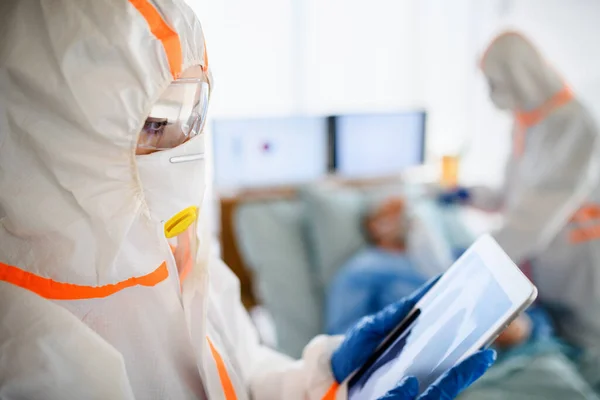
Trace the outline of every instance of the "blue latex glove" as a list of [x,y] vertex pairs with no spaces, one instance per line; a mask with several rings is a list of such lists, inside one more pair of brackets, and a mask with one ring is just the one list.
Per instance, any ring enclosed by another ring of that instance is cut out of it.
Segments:
[[379,400],[443,400],[456,398],[463,390],[467,388],[482,376],[496,360],[496,351],[488,349],[479,352],[469,357],[448,371],[439,378],[419,397],[419,385],[416,377],[408,377],[401,381],[399,385],[384,396]]
[[331,360],[331,365],[333,374],[337,382],[340,383],[347,379],[350,374],[363,365],[392,330],[404,319],[417,303],[437,281],[440,277],[436,277],[428,282],[411,295],[385,308],[376,314],[362,318],[357,324],[348,331],[343,342],[333,354]]
[[[331,360],[331,365],[334,377],[339,384],[348,378],[350,374],[363,365],[380,344],[387,336],[406,316],[429,289],[436,283],[439,278],[435,278],[424,285],[409,297],[387,307],[378,313],[364,318],[348,332],[343,342],[333,354]],[[476,380],[489,368],[496,358],[496,353],[492,350],[485,350],[470,357],[438,379],[420,398],[426,400],[454,398],[457,394]],[[404,399],[411,400],[415,399],[419,391],[417,379],[413,377],[408,377],[399,383],[398,387],[388,393],[384,399]]]
[[462,204],[466,203],[470,200],[471,196],[469,190],[465,188],[460,187],[443,193],[438,196],[438,202],[444,205]]

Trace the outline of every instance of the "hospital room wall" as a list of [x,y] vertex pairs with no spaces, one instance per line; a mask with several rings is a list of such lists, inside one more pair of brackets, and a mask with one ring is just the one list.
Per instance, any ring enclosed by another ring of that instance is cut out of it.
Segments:
[[324,114],[345,111],[365,111],[420,106],[417,86],[419,79],[413,79],[418,70],[415,60],[414,21],[414,0],[377,0],[372,6],[357,0],[257,0],[250,3],[238,0],[189,0],[203,20],[217,86],[211,107],[214,117],[271,116],[297,114]]
[[461,177],[464,183],[501,184],[503,162],[509,150],[510,118],[494,110],[487,97],[487,88],[478,68],[477,61],[486,43],[500,26],[513,25],[547,38],[552,44],[551,58],[563,58],[575,75],[591,78],[585,62],[573,62],[585,58],[584,49],[575,58],[567,55],[575,37],[591,41],[594,24],[580,24],[590,18],[589,7],[599,8],[594,0],[571,0],[566,8],[564,0],[376,0],[369,2],[357,0],[258,0],[251,2],[236,0],[188,0],[199,13],[205,28],[216,84],[211,110],[213,117],[280,116],[299,114],[333,114],[337,113],[390,111],[425,107],[428,112],[428,135],[427,152],[430,160],[445,154],[461,153],[463,157]]
[[[451,2],[440,0],[378,0],[371,2],[356,0],[257,0],[250,3],[239,0],[189,0],[203,20],[216,84],[211,110],[213,117],[280,116],[296,114],[314,114],[323,115],[340,113],[393,111],[426,107],[428,114],[428,155],[432,158],[458,150],[472,134],[471,93],[479,77],[474,58],[477,50],[470,36],[478,30],[484,14],[487,21],[493,21],[502,0],[458,0]],[[497,161],[493,167],[500,172]]]
[[422,95],[429,114],[428,123],[428,150],[430,157],[434,159],[444,154],[457,155],[461,158],[460,181],[465,184],[481,182],[493,186],[501,184],[504,161],[508,152],[509,142],[507,133],[509,129],[508,118],[495,110],[489,100],[485,81],[479,69],[478,61],[488,39],[488,34],[511,9],[511,2],[506,0],[461,0],[449,2],[442,0],[428,0],[420,2],[418,32],[422,78]]

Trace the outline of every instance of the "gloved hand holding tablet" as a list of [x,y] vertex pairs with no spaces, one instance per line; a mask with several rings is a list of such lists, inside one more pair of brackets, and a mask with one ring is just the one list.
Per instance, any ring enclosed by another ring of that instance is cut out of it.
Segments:
[[483,236],[439,279],[427,285],[417,293],[362,321],[348,333],[345,340],[332,357],[332,366],[336,380],[348,388],[348,400],[405,399],[411,400],[420,395],[422,399],[453,398],[482,375],[495,359],[493,351],[480,351],[493,342],[506,326],[533,302],[537,295],[537,290],[490,236]]

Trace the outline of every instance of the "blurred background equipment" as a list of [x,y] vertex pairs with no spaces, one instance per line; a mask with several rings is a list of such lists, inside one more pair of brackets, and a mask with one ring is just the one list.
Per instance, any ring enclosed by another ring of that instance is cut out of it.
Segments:
[[335,159],[334,164],[336,173],[347,178],[370,178],[396,174],[407,168],[423,164],[425,156],[425,124],[426,116],[425,112],[406,112],[402,113],[341,115],[334,118],[335,131],[334,136]]
[[212,127],[214,158],[214,182],[217,189],[228,190],[296,185],[312,182],[325,178],[328,173],[349,179],[377,178],[397,175],[408,168],[423,165],[425,158],[425,111],[410,112],[342,115],[327,117],[286,117],[243,119],[219,119],[214,121]]
[[314,117],[292,117],[288,118],[232,119],[215,120],[213,124],[213,136],[215,165],[214,172],[215,187],[223,189],[278,186],[305,183],[323,178],[327,172],[327,123],[324,118]]

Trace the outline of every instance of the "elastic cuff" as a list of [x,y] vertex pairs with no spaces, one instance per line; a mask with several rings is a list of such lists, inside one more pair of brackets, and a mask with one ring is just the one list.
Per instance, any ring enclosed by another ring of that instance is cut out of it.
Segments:
[[306,383],[309,399],[320,400],[325,398],[331,392],[335,393],[339,390],[333,388],[339,386],[335,380],[331,368],[331,357],[333,353],[339,346],[343,340],[343,336],[338,336],[334,337],[321,335],[313,339],[306,347],[303,354],[303,360],[308,374]]

